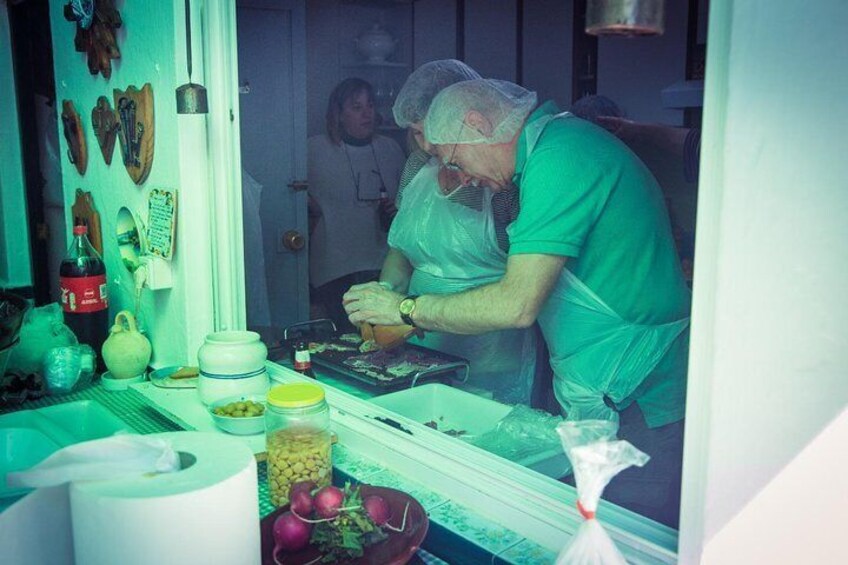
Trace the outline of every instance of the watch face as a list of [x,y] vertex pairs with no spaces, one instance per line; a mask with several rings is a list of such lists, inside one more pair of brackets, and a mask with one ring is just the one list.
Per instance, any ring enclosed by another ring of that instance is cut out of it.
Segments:
[[400,313],[407,315],[411,313],[414,309],[415,305],[415,300],[410,298],[405,298],[407,299],[402,300],[399,306]]

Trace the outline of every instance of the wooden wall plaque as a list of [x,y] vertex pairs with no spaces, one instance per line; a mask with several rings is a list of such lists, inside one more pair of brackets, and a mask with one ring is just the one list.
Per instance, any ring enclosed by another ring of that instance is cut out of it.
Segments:
[[90,192],[86,192],[79,188],[76,191],[75,200],[71,208],[73,220],[73,225],[84,225],[88,227],[88,237],[93,247],[103,256],[103,248],[101,227],[99,214],[94,206],[93,198]]
[[120,143],[123,162],[130,176],[137,185],[145,181],[151,169],[154,155],[154,104],[152,86],[148,83],[140,90],[131,85],[125,90],[114,89],[113,93],[116,116],[119,123],[118,138]]
[[115,114],[112,109],[109,99],[104,96],[100,96],[95,107],[92,111],[92,124],[97,141],[106,164],[110,166],[114,150],[117,134],[119,128]]
[[63,128],[64,136],[68,144],[68,157],[70,161],[76,168],[80,175],[84,175],[87,168],[87,149],[84,134],[80,117],[74,106],[73,102],[69,100],[63,100],[61,117]]

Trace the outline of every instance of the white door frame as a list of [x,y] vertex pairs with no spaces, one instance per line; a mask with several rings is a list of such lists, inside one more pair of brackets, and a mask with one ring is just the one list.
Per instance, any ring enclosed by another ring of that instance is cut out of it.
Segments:
[[204,70],[210,111],[207,117],[209,165],[213,275],[213,305],[216,330],[245,329],[246,321],[241,184],[241,167],[239,121],[237,34],[236,29],[236,9],[234,0],[210,1],[202,7]]

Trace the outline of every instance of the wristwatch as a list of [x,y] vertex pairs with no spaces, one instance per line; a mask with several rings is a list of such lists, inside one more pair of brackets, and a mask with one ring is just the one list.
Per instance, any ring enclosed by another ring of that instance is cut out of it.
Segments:
[[399,305],[399,310],[400,316],[404,323],[415,327],[415,324],[412,318],[412,315],[415,309],[418,295],[410,295],[402,300]]

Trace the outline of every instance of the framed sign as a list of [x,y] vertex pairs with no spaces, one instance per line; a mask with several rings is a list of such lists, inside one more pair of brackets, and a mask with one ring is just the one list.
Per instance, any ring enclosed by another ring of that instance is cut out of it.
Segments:
[[148,253],[168,260],[172,258],[174,250],[176,225],[177,193],[173,190],[153,188],[148,196],[149,208],[147,241]]

